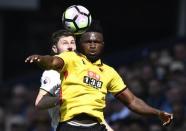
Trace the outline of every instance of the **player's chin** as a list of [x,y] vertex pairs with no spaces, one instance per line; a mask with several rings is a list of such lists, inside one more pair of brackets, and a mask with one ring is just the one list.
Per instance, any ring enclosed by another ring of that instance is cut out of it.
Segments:
[[97,54],[90,53],[92,54],[88,54],[87,57],[88,55],[88,59],[90,59],[94,61],[100,58],[99,57]]
[[98,56],[96,52],[94,53],[89,53],[88,56],[92,58],[97,58]]

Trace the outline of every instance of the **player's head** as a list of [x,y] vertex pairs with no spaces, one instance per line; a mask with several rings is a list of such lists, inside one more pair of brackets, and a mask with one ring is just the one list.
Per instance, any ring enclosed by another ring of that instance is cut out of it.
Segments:
[[74,34],[66,30],[59,30],[53,33],[51,38],[52,50],[52,54],[58,54],[64,51],[72,51],[76,50],[76,40]]
[[104,43],[103,32],[101,27],[99,21],[93,21],[93,22],[88,30],[84,33],[82,35],[80,39],[80,49],[83,54],[86,55],[87,58],[92,62],[94,62],[99,59],[102,53],[104,47]]

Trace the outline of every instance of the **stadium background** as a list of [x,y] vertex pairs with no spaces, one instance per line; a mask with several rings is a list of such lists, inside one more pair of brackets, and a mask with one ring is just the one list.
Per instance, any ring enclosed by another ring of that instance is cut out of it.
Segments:
[[[49,130],[46,123],[48,122],[47,114],[34,110],[33,103],[39,87],[40,77],[42,70],[33,65],[29,65],[24,63],[25,58],[32,53],[45,54],[49,54],[49,42],[51,33],[56,30],[61,28],[61,16],[63,11],[69,6],[75,4],[83,5],[89,9],[94,19],[99,19],[103,25],[106,47],[104,57],[105,62],[115,67],[119,72],[128,85],[135,94],[141,97],[147,102],[155,107],[164,109],[172,112],[174,108],[181,112],[180,118],[175,119],[175,124],[171,125],[172,129],[166,128],[162,128],[156,119],[145,119],[133,114],[115,100],[110,96],[108,96],[108,107],[111,102],[113,108],[106,109],[106,116],[111,125],[117,130],[134,131],[132,130],[145,131],[161,131],[165,130],[170,131],[184,131],[185,127],[184,122],[186,118],[184,117],[185,109],[185,97],[180,94],[186,93],[185,84],[185,64],[186,56],[185,52],[186,14],[186,0],[142,1],[132,0],[118,1],[100,1],[96,0],[92,1],[88,0],[75,1],[63,0],[0,0],[0,89],[1,99],[0,103],[1,107],[0,110],[1,124],[0,128],[4,131],[3,127],[10,128],[16,120],[20,125],[24,123],[27,126],[17,127],[19,131],[24,130]],[[33,117],[36,112],[43,118]],[[171,99],[171,95],[176,95],[175,99]],[[45,129],[43,129],[42,125],[45,125]],[[26,99],[22,100],[23,96]],[[158,87],[162,87],[160,90]]]

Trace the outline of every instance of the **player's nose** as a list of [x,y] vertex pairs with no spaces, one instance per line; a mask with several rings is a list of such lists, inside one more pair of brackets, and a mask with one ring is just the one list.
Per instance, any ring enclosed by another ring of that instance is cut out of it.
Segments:
[[96,43],[92,42],[90,44],[90,48],[96,48]]

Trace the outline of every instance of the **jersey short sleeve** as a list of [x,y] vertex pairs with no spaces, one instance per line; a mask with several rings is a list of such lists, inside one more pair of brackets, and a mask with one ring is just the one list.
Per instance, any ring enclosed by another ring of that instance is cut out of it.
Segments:
[[108,91],[114,95],[115,95],[120,92],[126,88],[126,86],[123,81],[119,74],[113,69],[112,72],[112,78],[110,82],[108,87]]
[[55,56],[62,58],[64,62],[64,65],[62,71],[65,71],[72,62],[75,57],[76,57],[76,53],[71,51],[65,51],[60,54]]
[[51,70],[46,70],[48,71],[44,71],[41,78],[41,85],[40,89],[42,89],[53,95],[55,95],[57,90],[58,90],[59,87],[61,83],[60,76],[60,75],[57,71]]

